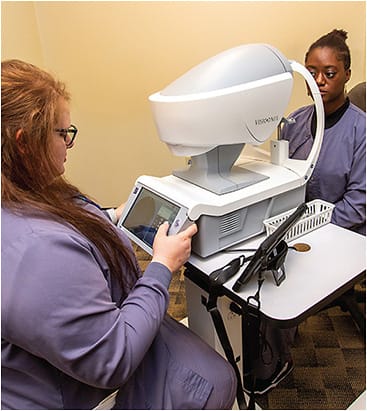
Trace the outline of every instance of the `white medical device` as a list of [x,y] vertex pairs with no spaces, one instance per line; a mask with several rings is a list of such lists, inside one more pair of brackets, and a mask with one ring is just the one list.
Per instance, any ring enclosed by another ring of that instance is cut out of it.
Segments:
[[[263,220],[298,206],[305,198],[305,185],[311,175],[322,144],[324,125],[324,114],[322,100],[316,83],[306,68],[297,62],[289,61],[275,48],[266,44],[248,44],[227,50],[205,61],[192,69],[162,90],[149,97],[160,139],[167,144],[174,155],[191,157],[188,169],[173,171],[172,175],[160,178],[149,176],[139,177],[130,195],[118,225],[136,243],[150,253],[155,232],[163,220],[170,223],[170,234],[179,232],[195,221],[199,229],[192,242],[192,250],[203,258],[264,232]],[[280,124],[289,101],[293,86],[293,72],[298,72],[304,77],[311,91],[315,103],[317,120],[316,134],[312,150],[306,160],[288,159],[288,142],[276,140],[271,142],[271,154],[268,158],[242,156],[237,160],[246,144],[257,146],[266,141]]]

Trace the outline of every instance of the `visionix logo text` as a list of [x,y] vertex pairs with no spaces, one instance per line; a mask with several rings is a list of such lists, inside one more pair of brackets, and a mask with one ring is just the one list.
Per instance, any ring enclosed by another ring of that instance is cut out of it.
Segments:
[[279,120],[279,116],[277,115],[275,116],[271,116],[264,118],[259,119],[255,119],[255,125],[260,126],[258,125],[263,125],[272,122],[277,122]]

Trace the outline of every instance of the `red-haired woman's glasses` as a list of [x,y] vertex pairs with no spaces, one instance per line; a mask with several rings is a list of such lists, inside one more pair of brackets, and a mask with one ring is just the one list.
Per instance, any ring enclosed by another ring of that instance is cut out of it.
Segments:
[[66,129],[55,129],[55,132],[58,132],[65,142],[67,147],[69,148],[73,146],[74,141],[77,134],[78,130],[75,125],[70,125],[70,127]]

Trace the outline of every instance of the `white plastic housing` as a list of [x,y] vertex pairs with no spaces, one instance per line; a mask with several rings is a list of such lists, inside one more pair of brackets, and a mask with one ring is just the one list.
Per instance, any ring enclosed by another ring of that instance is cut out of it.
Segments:
[[271,46],[264,44],[251,44],[237,47],[221,53],[198,65],[160,92],[153,94],[149,98],[160,139],[165,142],[174,154],[180,156],[192,156],[201,154],[221,145],[245,143],[259,145],[268,139],[281,120],[289,101],[293,85],[292,69],[287,59]]

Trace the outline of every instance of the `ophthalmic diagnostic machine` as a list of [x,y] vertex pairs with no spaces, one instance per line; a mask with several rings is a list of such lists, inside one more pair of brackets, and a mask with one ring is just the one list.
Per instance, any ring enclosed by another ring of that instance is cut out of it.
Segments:
[[[187,169],[173,171],[172,175],[160,178],[149,176],[139,176],[130,195],[118,225],[130,238],[147,252],[151,253],[153,239],[159,225],[164,221],[170,222],[169,234],[178,233],[194,221],[198,226],[198,232],[193,238],[192,249],[195,254],[205,258],[231,246],[262,233],[264,229],[263,220],[298,206],[305,198],[305,185],[310,177],[321,147],[324,125],[324,111],[318,88],[310,73],[302,65],[287,59],[275,48],[266,44],[250,44],[232,48],[210,58],[192,69],[162,90],[149,97],[160,140],[165,142],[174,155],[191,157]],[[280,125],[291,96],[294,72],[300,73],[305,79],[311,91],[316,106],[317,124],[314,146],[306,160],[288,159],[288,142],[276,140],[271,142],[271,154],[268,160],[251,158],[236,162],[246,144],[257,146],[265,142]]]

